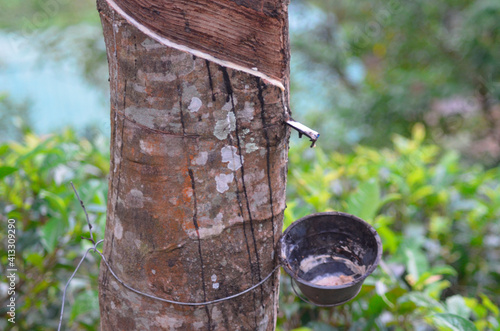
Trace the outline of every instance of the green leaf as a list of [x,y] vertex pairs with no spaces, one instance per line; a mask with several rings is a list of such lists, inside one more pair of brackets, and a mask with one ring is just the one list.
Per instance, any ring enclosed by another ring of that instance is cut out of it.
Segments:
[[400,303],[409,302],[413,302],[416,306],[430,309],[440,311],[444,311],[444,307],[440,303],[429,296],[422,292],[411,292],[409,293],[404,295],[397,301]]
[[49,204],[52,209],[56,211],[59,211],[64,219],[66,218],[68,210],[68,205],[67,207],[65,200],[59,196],[53,193],[45,190],[41,190],[40,193],[40,198],[45,199]]
[[449,328],[454,331],[478,331],[474,324],[470,321],[458,315],[446,313],[438,313],[440,314],[435,314],[431,316],[433,320],[436,325]]
[[0,146],[0,156],[4,155],[9,149],[9,145],[5,144],[1,145]]
[[37,253],[33,253],[35,252],[31,253],[30,253],[25,256],[25,260],[29,263],[37,267],[38,269],[43,270],[43,265],[44,259],[42,255]]
[[77,318],[96,310],[96,307],[99,307],[98,298],[98,291],[94,290],[88,291],[88,290],[78,294],[72,306],[70,317],[70,321],[74,321]]
[[389,227],[385,226],[377,227],[377,231],[381,238],[383,243],[383,249],[394,254],[398,248],[398,237],[396,233],[392,231]]
[[412,278],[414,282],[417,282],[420,278],[422,274],[428,271],[428,264],[427,259],[425,255],[418,247],[413,246],[405,249],[404,253],[407,259],[406,261],[407,269],[408,273]]
[[53,140],[54,137],[49,137],[40,143],[33,149],[25,154],[22,154],[16,161],[16,165],[20,165],[24,161],[36,156],[36,155],[43,154],[45,150],[46,145]]
[[468,317],[471,313],[471,309],[467,306],[465,301],[463,297],[460,295],[455,295],[446,299],[446,307],[448,312],[452,314],[458,315],[464,317]]
[[443,265],[441,266],[435,266],[430,269],[429,272],[436,275],[438,274],[443,275],[451,275],[453,276],[457,274],[457,271],[452,267],[448,265]]
[[479,304],[478,299],[474,298],[469,298],[465,297],[464,300],[467,306],[472,309],[475,315],[478,319],[482,319],[486,317],[488,313],[487,309],[481,304]]
[[18,169],[19,168],[7,166],[0,166],[0,179],[1,179],[17,171]]
[[288,202],[284,213],[284,222],[283,231],[296,220],[296,217],[294,212],[295,206],[298,204],[294,201],[290,202]]
[[417,184],[419,184],[425,181],[425,178],[426,174],[424,171],[424,169],[419,167],[409,173],[406,179],[407,182],[409,187],[413,187]]
[[34,287],[31,289],[30,293],[31,295],[35,295],[41,292],[42,292],[51,286],[51,283],[46,279],[36,283]]
[[381,207],[393,201],[401,200],[402,199],[402,195],[398,193],[393,193],[385,195],[379,205],[379,207]]
[[416,202],[434,193],[434,189],[432,186],[428,185],[426,186],[421,187],[412,193],[411,198],[412,202]]
[[434,282],[442,279],[442,275],[456,275],[456,271],[450,266],[444,265],[446,266],[439,266],[433,267],[429,270],[422,273],[420,276],[418,280],[414,285],[414,287],[425,286],[423,285],[434,283]]
[[429,284],[427,285],[426,286],[425,290],[428,295],[434,298],[438,298],[441,297],[443,290],[447,289],[448,288],[452,285],[449,280],[441,280]]
[[59,240],[64,234],[66,230],[64,223],[61,219],[53,218],[41,227],[41,234],[42,242],[45,247],[49,253],[52,253],[55,249],[57,245]]
[[368,303],[366,312],[367,316],[379,316],[386,307],[391,305],[391,303],[387,304],[388,300],[385,294],[379,294],[380,295],[376,295],[372,296]]
[[380,190],[379,185],[375,178],[369,180],[360,184],[357,191],[348,198],[347,203],[348,204],[347,211],[349,213],[355,215],[364,220],[373,220],[381,204],[380,195]]
[[480,298],[481,296],[483,306],[490,310],[497,318],[500,314],[499,308],[485,295],[483,294],[480,294]]
[[412,131],[412,139],[420,143],[425,139],[426,133],[425,126],[421,123],[417,123],[413,126]]

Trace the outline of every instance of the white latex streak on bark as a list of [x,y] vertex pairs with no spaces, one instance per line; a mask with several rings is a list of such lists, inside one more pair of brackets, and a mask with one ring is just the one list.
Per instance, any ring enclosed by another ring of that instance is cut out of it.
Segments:
[[107,3],[128,22],[150,37],[162,44],[191,54],[218,64],[222,66],[240,71],[259,77],[267,81],[271,84],[278,87],[284,92],[285,88],[282,82],[256,70],[258,68],[247,68],[231,62],[220,59],[200,51],[175,43],[156,33],[140,23],[122,10],[113,0],[106,0]]

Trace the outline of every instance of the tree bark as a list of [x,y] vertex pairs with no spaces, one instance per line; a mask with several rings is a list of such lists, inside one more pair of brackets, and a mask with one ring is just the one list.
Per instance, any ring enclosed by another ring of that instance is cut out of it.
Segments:
[[[188,302],[204,302],[232,295],[247,289],[267,276],[277,265],[275,247],[281,234],[285,199],[289,129],[284,123],[287,110],[288,64],[287,26],[276,25],[282,39],[279,51],[282,56],[281,67],[256,75],[251,69],[239,70],[245,63],[223,55],[234,51],[202,49],[205,59],[172,47],[111,8],[105,0],[98,0],[108,57],[111,92],[111,161],[106,230],[103,252],[118,277],[137,290],[166,299]],[[105,265],[101,263],[100,290],[101,330],[274,330],[276,322],[279,278],[278,272],[261,286],[242,296],[220,303],[197,307],[168,304],[139,295],[125,288],[114,279]],[[238,6],[243,11],[266,16],[265,7],[249,8],[250,1],[224,1],[231,8]],[[175,6],[177,1],[157,1]]]

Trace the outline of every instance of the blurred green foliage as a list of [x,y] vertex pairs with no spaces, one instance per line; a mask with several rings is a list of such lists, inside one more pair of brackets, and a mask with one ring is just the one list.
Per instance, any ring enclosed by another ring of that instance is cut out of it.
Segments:
[[[387,146],[390,142],[383,133],[388,131],[408,135],[414,122],[422,122],[432,128],[429,137],[444,142],[450,142],[453,148],[464,148],[474,141],[493,136],[499,142],[500,112],[500,63],[497,58],[500,53],[500,2],[496,0],[411,1],[393,0],[367,0],[349,1],[300,0],[290,3],[300,15],[291,22],[292,66],[292,98],[296,111],[313,123],[330,140],[326,143],[329,148],[358,142],[375,146]],[[483,157],[492,158],[491,153],[483,153]],[[494,158],[500,159],[496,149]],[[311,95],[322,101],[314,101]],[[463,141],[455,139],[458,134]]]
[[32,33],[36,33],[50,27],[65,27],[78,24],[83,22],[90,23],[99,24],[99,19],[96,13],[96,8],[95,1],[91,0],[82,0],[78,1],[64,0],[0,0],[0,7],[2,11],[0,14],[0,29],[15,31],[19,31],[25,36]]
[[[458,154],[424,142],[425,135],[424,126],[416,124],[411,138],[393,136],[393,147],[380,150],[359,146],[352,153],[327,153],[319,148],[295,145],[290,152],[288,196],[285,225],[307,214],[318,211],[339,210],[357,215],[371,223],[381,236],[384,248],[383,259],[375,273],[367,279],[358,298],[337,308],[317,308],[302,302],[291,293],[289,276],[283,275],[280,302],[279,329],[288,331],[299,327],[317,330],[499,330],[499,305],[500,225],[496,221],[500,216],[500,168],[485,169],[481,165],[463,166]],[[74,182],[89,211],[97,239],[103,238],[109,156],[107,141],[99,136],[92,140],[77,138],[70,129],[61,133],[40,137],[26,131],[22,143],[11,142],[0,145],[0,192],[1,226],[6,228],[8,218],[16,219],[18,245],[16,262],[19,278],[18,293],[17,330],[41,330],[54,329],[58,321],[63,287],[89,243],[79,237],[89,237],[84,215],[70,187],[70,181]],[[99,316],[97,298],[98,260],[91,253],[69,288],[65,322],[68,329],[97,330]],[[2,243],[0,250],[2,271],[7,264],[5,247]],[[5,319],[0,319],[0,328],[6,329]],[[0,302],[5,303],[6,297],[2,291]],[[3,317],[7,310],[1,307],[0,313]],[[6,242],[2,231],[0,242]]]
[[[21,143],[7,142],[0,145],[0,222],[3,229],[7,229],[7,219],[16,219],[16,229],[17,247],[15,263],[18,277],[16,292],[17,296],[16,330],[47,330],[56,328],[59,317],[62,291],[82,254],[89,244],[79,238],[89,236],[85,221],[85,216],[71,189],[70,182],[74,183],[85,200],[96,232],[102,235],[104,231],[107,191],[106,177],[109,166],[109,143],[102,137],[90,141],[76,136],[72,130],[66,130],[62,133],[40,137],[26,130]],[[66,311],[71,314],[71,320],[81,327],[88,326],[88,330],[96,330],[98,316],[97,291],[98,263],[92,255],[86,261],[73,282],[67,297],[72,309]],[[6,231],[0,231],[0,256],[2,275],[7,273]],[[0,309],[0,329],[7,329],[6,306],[7,291],[2,290],[0,294],[2,305]],[[84,303],[92,301],[91,309]],[[5,285],[7,280],[3,278],[0,284]]]
[[497,221],[500,216],[500,168],[485,169],[481,165],[463,166],[458,154],[424,142],[425,130],[423,125],[418,124],[413,127],[412,138],[394,135],[391,148],[380,149],[358,146],[350,153],[326,153],[319,148],[312,150],[305,145],[301,148],[291,148],[289,155],[288,207],[285,213],[285,226],[310,213],[333,210],[345,211],[363,218],[374,226],[381,237],[384,249],[384,256],[377,271],[366,282],[357,298],[348,304],[330,309],[315,308],[302,302],[291,293],[289,277],[284,277],[280,307],[280,324],[283,331],[306,325],[312,330],[449,330],[447,326],[454,330],[500,330],[499,317],[500,291],[498,287],[500,258],[500,225]]

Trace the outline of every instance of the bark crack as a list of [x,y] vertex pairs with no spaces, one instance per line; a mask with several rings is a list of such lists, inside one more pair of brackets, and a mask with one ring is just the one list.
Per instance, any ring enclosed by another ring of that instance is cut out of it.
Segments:
[[[249,260],[249,265],[251,270],[250,274],[251,278],[251,282],[254,283],[254,276],[252,260],[249,242],[246,227],[244,220],[243,204],[241,198],[240,191],[237,185],[236,194],[238,203],[241,216],[243,219],[243,224],[242,224],[246,247]],[[232,95],[232,88],[227,71],[223,66],[219,66],[219,70],[223,73],[223,77],[226,89],[226,95],[227,93],[226,102],[227,102],[231,99]],[[253,290],[252,293],[254,303],[254,307],[257,307],[256,296],[255,292]],[[255,313],[254,315],[255,328],[259,327],[258,326],[257,317]],[[228,135],[228,138],[230,145],[233,145],[233,140],[231,135]],[[233,106],[233,114],[234,112],[234,104]]]
[[263,129],[264,134],[264,138],[266,141],[266,147],[267,151],[266,155],[267,169],[267,177],[270,197],[270,201],[271,217],[272,228],[273,238],[272,237],[273,248],[275,244],[275,240],[274,236],[275,232],[274,225],[274,216],[273,199],[273,195],[271,179],[270,172],[270,141],[267,130],[265,128],[267,127],[266,122],[264,110],[265,100],[264,102],[262,84],[261,86],[260,78],[257,77],[258,94],[258,98],[261,106],[261,119],[264,130]]
[[215,102],[216,100],[214,92],[212,76],[211,77],[210,62],[207,60],[205,60],[206,65],[208,74],[209,84],[211,90],[212,96],[212,101]]
[[[203,258],[201,244],[201,240],[199,232],[199,226],[197,220],[197,203],[196,190],[194,176],[192,169],[188,169],[188,173],[191,180],[191,185],[193,193],[193,224],[197,233],[198,251],[200,259],[201,271],[201,278],[203,294],[203,301],[207,301],[206,288],[204,278],[205,280],[205,275]],[[204,305],[208,320],[208,330],[212,330],[212,319],[208,307]]]
[[[205,270],[201,245],[201,239],[199,231],[199,226],[197,218],[197,202],[196,189],[193,171],[189,167],[189,150],[187,149],[186,155],[187,159],[188,172],[191,182],[193,205],[193,224],[195,228],[197,236],[198,250],[200,260],[201,278],[202,287],[203,295],[203,301],[207,301],[207,296],[205,282]],[[185,126],[182,103],[182,89],[180,84],[178,84],[177,89],[179,101],[179,107],[180,117],[182,128],[184,138],[185,136]],[[207,316],[208,322],[208,331],[212,330],[212,320],[210,312],[207,305],[204,308]]]
[[[269,197],[271,213],[272,237],[272,244],[275,249],[275,225],[273,201],[273,195],[271,179],[270,158],[270,142],[268,134],[266,127],[265,110],[265,103],[263,95],[263,89],[261,83],[260,78],[256,78],[258,90],[258,98],[260,103],[261,109],[261,118],[263,129],[264,134],[264,138],[266,142],[266,157],[267,177],[270,197]],[[272,282],[273,294],[274,298],[276,295],[275,279],[276,278],[272,277],[271,282]],[[272,320],[274,321],[274,308],[273,311],[273,316]],[[276,255],[275,260],[276,262]]]
[[[226,68],[222,67],[222,71],[224,80],[228,94],[228,98],[231,102],[231,108],[236,120],[235,121],[235,132],[238,151],[240,160],[241,168],[241,176],[243,191],[245,197],[248,216],[250,221],[250,228],[252,236],[252,239],[256,257],[256,269],[259,282],[262,280],[261,275],[260,265],[260,261],[255,234],[254,228],[254,224],[251,211],[250,206],[245,180],[244,164],[243,159],[241,144],[239,134],[239,127],[234,104],[233,91],[228,73]],[[263,288],[264,287],[260,286],[261,296],[261,303],[262,307],[264,306],[263,299]]]

